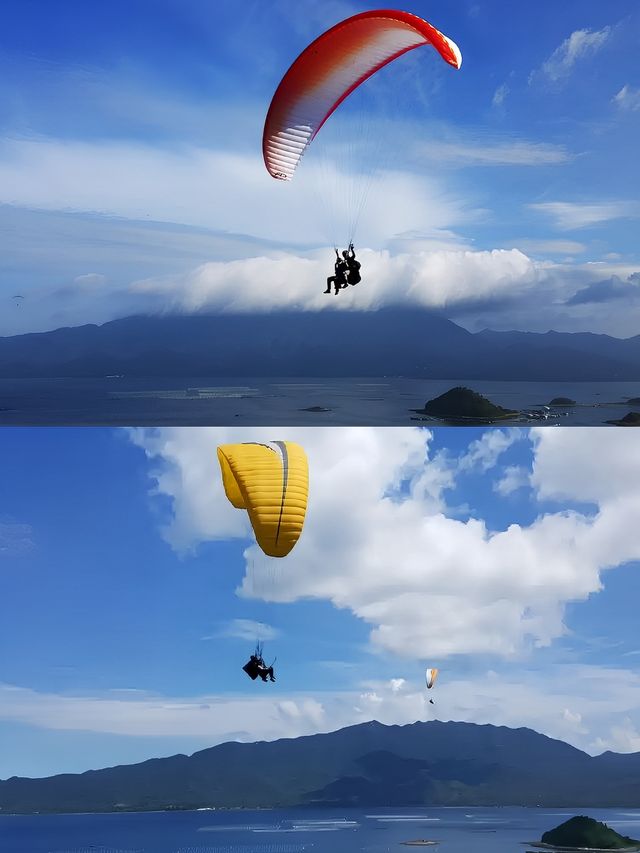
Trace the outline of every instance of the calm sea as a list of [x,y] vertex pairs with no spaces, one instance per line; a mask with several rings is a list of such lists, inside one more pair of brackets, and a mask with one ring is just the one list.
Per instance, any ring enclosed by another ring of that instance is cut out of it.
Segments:
[[640,382],[506,382],[457,379],[439,380],[391,379],[249,379],[192,378],[138,379],[124,377],[99,379],[49,379],[27,380],[0,379],[0,425],[70,425],[79,424],[124,425],[357,425],[394,426],[415,424],[413,409],[422,408],[427,401],[458,385],[466,386],[482,394],[496,404],[519,411],[540,409],[555,397],[566,397],[577,402],[575,407],[560,406],[557,410],[563,416],[545,421],[522,418],[520,422],[567,426],[592,426],[623,417],[632,407],[625,401],[640,396]]
[[539,840],[542,833],[576,814],[585,814],[605,822],[622,834],[637,838],[640,834],[640,811],[603,809],[528,809],[516,807],[488,808],[438,808],[342,810],[237,811],[44,816],[0,816],[0,849],[5,853],[281,853],[351,853],[356,850],[377,853],[415,849],[401,845],[403,841],[420,839],[438,841],[437,851],[444,853],[525,853],[529,848],[523,842]]

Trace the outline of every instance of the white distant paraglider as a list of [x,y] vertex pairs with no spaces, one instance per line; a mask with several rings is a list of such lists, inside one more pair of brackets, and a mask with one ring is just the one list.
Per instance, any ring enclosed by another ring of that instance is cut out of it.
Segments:
[[[426,686],[429,691],[434,685],[438,675],[439,670],[436,668],[427,668],[425,675]],[[429,699],[430,704],[435,704],[433,699]]]

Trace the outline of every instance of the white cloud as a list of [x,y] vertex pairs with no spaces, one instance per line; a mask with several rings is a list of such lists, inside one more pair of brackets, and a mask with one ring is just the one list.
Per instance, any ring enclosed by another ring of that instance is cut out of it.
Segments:
[[556,226],[562,230],[570,230],[588,227],[596,224],[621,218],[634,218],[640,216],[640,206],[637,202],[620,200],[595,203],[547,202],[527,205],[529,208],[549,215],[555,219]]
[[563,146],[550,144],[516,140],[508,141],[483,139],[477,142],[471,141],[452,141],[438,140],[422,144],[420,151],[422,155],[437,161],[441,164],[453,164],[463,166],[526,166],[559,165],[569,162],[572,158]]
[[593,744],[593,749],[598,752],[607,750],[624,753],[636,752],[640,752],[640,725],[634,724],[629,717],[626,717],[621,724],[611,726],[608,736],[600,737],[596,738]]
[[76,276],[73,281],[78,286],[89,289],[97,288],[107,283],[108,279],[105,275],[97,273],[89,273],[77,276]]
[[503,105],[510,91],[509,87],[505,84],[501,84],[496,90],[493,96],[492,102],[493,106],[499,107]]
[[[277,572],[269,570],[269,560],[253,558],[259,552],[253,544],[246,550],[247,568],[239,594],[288,603],[305,597],[327,600],[369,624],[372,647],[410,659],[443,659],[454,654],[493,654],[509,658],[532,646],[547,646],[567,632],[562,619],[566,602],[583,600],[601,589],[601,570],[640,558],[640,542],[635,535],[640,499],[636,486],[640,472],[640,457],[635,453],[634,434],[606,430],[535,430],[532,487],[541,498],[596,503],[598,514],[563,509],[542,515],[528,525],[511,524],[505,529],[492,530],[481,517],[458,520],[445,502],[445,492],[451,482],[451,470],[442,475],[443,460],[429,458],[430,433],[416,429],[299,429],[280,430],[278,437],[297,441],[305,447],[310,461],[312,498],[303,536],[289,557],[278,561]],[[208,539],[244,536],[251,542],[247,519],[225,501],[215,458],[215,446],[221,442],[273,439],[273,429],[164,429],[156,432],[136,431],[131,437],[154,460],[159,491],[173,500],[173,519],[163,533],[175,549],[185,551]],[[487,464],[496,450],[486,447],[487,455],[478,454],[478,464]],[[424,486],[425,475],[435,463],[436,475]],[[409,485],[402,495],[396,491],[402,481]]]
[[518,250],[468,251],[438,251],[391,255],[388,251],[376,252],[362,248],[358,253],[366,286],[350,288],[330,300],[322,293],[327,275],[331,273],[326,252],[315,252],[302,257],[282,253],[275,257],[259,257],[225,263],[209,263],[180,278],[151,279],[134,283],[130,289],[133,294],[152,296],[171,310],[197,311],[203,309],[232,312],[272,310],[277,302],[279,309],[316,310],[329,309],[346,310],[366,310],[392,305],[410,304],[438,308],[471,300],[475,301],[502,294],[513,298],[516,292],[534,290],[543,270]]
[[517,441],[521,440],[525,434],[519,429],[501,430],[497,429],[485,432],[480,439],[471,442],[467,451],[461,458],[458,466],[459,470],[464,471],[476,469],[485,472],[494,467],[501,455]]
[[[229,740],[254,741],[293,737],[329,731],[373,719],[388,725],[401,725],[429,719],[458,720],[480,724],[504,725],[516,728],[526,726],[554,738],[562,739],[594,755],[608,748],[625,753],[640,750],[640,675],[629,670],[591,666],[560,664],[545,672],[521,668],[500,673],[483,669],[469,676],[460,676],[452,669],[442,668],[436,688],[429,694],[436,703],[430,707],[421,682],[395,678],[384,681],[372,681],[347,691],[318,691],[314,693],[204,695],[175,697],[150,694],[144,691],[110,691],[105,694],[60,695],[0,684],[0,720],[55,731],[119,735],[127,738],[171,738],[172,750],[181,736],[188,743],[199,737],[211,745]],[[96,766],[91,755],[85,748],[87,766]]]
[[635,89],[627,84],[625,84],[619,92],[613,97],[613,102],[621,109],[629,111],[636,111],[640,110],[640,88],[635,88]]
[[505,245],[504,248],[515,248],[526,254],[530,253],[541,254],[546,256],[563,255],[576,255],[585,252],[587,247],[582,243],[571,240],[556,240],[552,239],[542,240],[538,240],[527,238],[523,238],[516,241],[512,244]]
[[[344,211],[345,186],[362,193],[369,184],[371,175],[357,176],[318,157],[304,161],[293,182],[284,184],[270,178],[260,156],[184,145],[166,151],[139,144],[110,143],[94,144],[52,140],[17,140],[0,138],[0,202],[38,209],[99,212],[132,219],[179,223],[296,244],[314,242],[324,244],[332,242],[328,230],[346,234],[353,211]],[[430,177],[386,170],[374,174],[359,226],[360,239],[371,245],[384,245],[390,236],[416,228],[426,230],[453,228],[474,216],[464,200],[455,197],[443,181]],[[336,187],[335,197],[327,190]]]
[[553,53],[543,64],[539,73],[551,81],[556,82],[568,77],[579,61],[595,54],[605,45],[612,33],[612,27],[608,26],[598,31],[593,31],[585,29],[574,31]]
[[246,619],[234,619],[219,632],[223,636],[242,639],[254,642],[257,640],[262,641],[268,641],[274,639],[279,635],[279,631],[274,627],[264,623]]
[[31,551],[35,548],[34,533],[30,525],[5,520],[0,522],[0,560],[3,558],[14,557]]
[[502,496],[507,496],[520,489],[529,486],[530,482],[530,474],[525,468],[518,466],[507,466],[500,478],[494,485],[494,491]]

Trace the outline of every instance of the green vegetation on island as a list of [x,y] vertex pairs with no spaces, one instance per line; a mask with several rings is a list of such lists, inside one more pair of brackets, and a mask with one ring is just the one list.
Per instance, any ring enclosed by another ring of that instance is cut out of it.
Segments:
[[451,421],[488,422],[513,418],[518,416],[519,412],[503,408],[494,404],[486,398],[470,389],[460,386],[451,389],[438,397],[426,402],[423,410],[414,410],[420,414],[424,414],[437,418]]
[[587,816],[575,816],[554,829],[546,832],[542,835],[542,844],[549,847],[566,849],[613,850],[640,850],[640,841],[619,834],[605,824]]
[[576,401],[570,398],[560,396],[562,397],[556,397],[551,400],[549,406],[576,406]]

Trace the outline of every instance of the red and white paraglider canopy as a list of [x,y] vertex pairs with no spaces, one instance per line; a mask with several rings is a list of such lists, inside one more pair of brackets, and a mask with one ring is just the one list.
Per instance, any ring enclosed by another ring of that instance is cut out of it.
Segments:
[[305,150],[328,118],[349,94],[384,66],[411,50],[424,45],[432,45],[444,60],[459,70],[463,58],[457,45],[425,20],[406,12],[384,9],[360,13],[341,22],[319,37],[304,50],[287,71],[272,100],[266,119],[263,137],[263,155],[268,172],[276,179],[290,180]]

